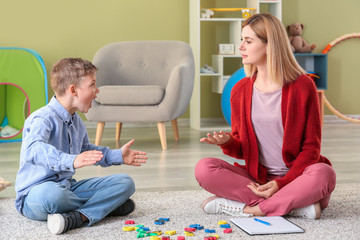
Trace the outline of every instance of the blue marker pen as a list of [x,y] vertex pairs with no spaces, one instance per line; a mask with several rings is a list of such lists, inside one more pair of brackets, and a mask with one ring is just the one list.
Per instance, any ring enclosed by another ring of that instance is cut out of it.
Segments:
[[266,225],[271,226],[271,223],[261,220],[257,218],[254,218],[254,220],[261,223]]

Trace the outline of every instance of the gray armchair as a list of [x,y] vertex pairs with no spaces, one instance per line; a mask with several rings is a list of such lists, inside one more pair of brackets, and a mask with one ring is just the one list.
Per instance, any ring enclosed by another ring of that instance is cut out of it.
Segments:
[[183,42],[175,41],[134,41],[132,42],[117,42],[106,45],[98,50],[93,59],[93,64],[98,67],[97,78],[97,84],[100,90],[90,109],[85,115],[88,120],[98,122],[97,126],[95,142],[96,146],[100,144],[105,122],[116,122],[116,130],[115,139],[118,146],[123,122],[157,122],[162,149],[167,149],[166,132],[165,122],[171,121],[176,142],[179,138],[177,122],[177,118],[185,112],[189,104],[193,89],[194,75],[194,60],[192,51],[189,45]]

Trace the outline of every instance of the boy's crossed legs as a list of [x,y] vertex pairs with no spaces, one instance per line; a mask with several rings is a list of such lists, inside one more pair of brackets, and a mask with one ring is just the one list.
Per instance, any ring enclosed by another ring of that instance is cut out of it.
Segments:
[[[23,214],[27,217],[34,220],[40,220],[44,221],[48,219],[48,227],[50,231],[56,234],[60,234],[66,231],[79,226],[88,221],[89,226],[101,220],[107,216],[126,215],[132,212],[134,208],[134,204],[129,198],[135,191],[135,186],[131,177],[126,174],[115,174],[105,177],[99,177],[82,180],[78,182],[74,181],[70,182],[71,185],[69,189],[59,183],[53,182],[46,182],[33,187],[25,199],[23,210]],[[69,225],[63,222],[63,217],[71,219],[72,224]]]

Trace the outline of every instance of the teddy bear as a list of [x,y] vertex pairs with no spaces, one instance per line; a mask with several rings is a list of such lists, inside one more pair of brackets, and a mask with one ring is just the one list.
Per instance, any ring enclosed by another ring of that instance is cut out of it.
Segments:
[[303,39],[301,35],[303,30],[303,24],[299,23],[294,23],[286,27],[289,34],[289,39],[292,49],[293,52],[298,53],[311,53],[316,47],[316,45],[314,44],[310,44],[310,45]]

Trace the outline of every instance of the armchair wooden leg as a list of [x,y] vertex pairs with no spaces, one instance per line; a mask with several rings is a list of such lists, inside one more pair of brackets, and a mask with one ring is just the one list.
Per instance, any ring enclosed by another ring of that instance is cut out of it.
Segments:
[[178,141],[179,139],[179,135],[178,126],[177,119],[172,119],[174,120],[171,120],[172,127],[174,135],[175,141]]
[[116,147],[119,148],[120,148],[120,139],[122,127],[122,122],[117,122],[116,125],[116,134],[115,138],[116,142]]
[[95,145],[98,145],[96,146],[100,145],[101,140],[105,124],[105,122],[98,122],[97,125],[96,134],[95,141]]
[[158,129],[158,130],[160,138],[162,149],[165,150],[167,149],[166,131],[166,127],[165,122],[159,122],[157,123]]

